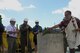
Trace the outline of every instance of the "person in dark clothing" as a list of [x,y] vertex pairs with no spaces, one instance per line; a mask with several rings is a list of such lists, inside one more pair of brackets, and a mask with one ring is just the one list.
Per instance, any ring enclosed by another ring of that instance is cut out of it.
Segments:
[[2,18],[0,14],[0,50],[2,47],[2,35],[4,31],[4,27],[2,23]]
[[37,34],[40,32],[42,32],[42,28],[39,24],[39,21],[36,20],[35,23],[36,24],[33,28],[34,37],[35,49],[35,53],[37,52]]
[[21,47],[21,53],[25,53],[25,46],[27,46],[28,50],[29,53],[32,53],[31,43],[29,38],[29,34],[32,29],[27,23],[28,23],[27,17],[26,19],[25,17],[24,22],[21,26],[20,24],[20,32],[21,36],[20,34]]

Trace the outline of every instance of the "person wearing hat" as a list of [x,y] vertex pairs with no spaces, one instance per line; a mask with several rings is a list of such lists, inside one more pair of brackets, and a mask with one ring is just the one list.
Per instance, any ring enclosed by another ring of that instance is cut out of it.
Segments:
[[35,49],[35,53],[37,53],[37,34],[40,32],[42,32],[42,28],[39,24],[39,21],[37,19],[35,22],[35,26],[33,28],[34,37]]
[[2,18],[0,14],[0,51],[1,53],[2,43],[2,35],[4,31],[4,27],[5,28],[2,23]]
[[32,29],[28,24],[28,19],[26,17],[23,22],[24,23],[20,25],[20,32],[21,36],[20,34],[21,47],[21,53],[25,53],[25,46],[27,46],[28,50],[29,53],[32,53],[31,43],[29,38],[29,34]]
[[17,32],[15,25],[16,21],[15,18],[11,18],[10,21],[10,25],[7,26],[6,29],[8,41],[8,53],[16,53],[16,46],[17,48],[16,44]]

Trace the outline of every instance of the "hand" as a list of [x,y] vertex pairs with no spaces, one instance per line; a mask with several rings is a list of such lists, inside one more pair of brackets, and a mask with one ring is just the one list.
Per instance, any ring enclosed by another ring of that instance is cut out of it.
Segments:
[[80,31],[80,29],[73,29],[75,30],[71,30],[74,32]]
[[16,33],[19,33],[19,30],[17,30]]
[[34,34],[38,34],[38,32],[34,32]]
[[53,29],[48,27],[48,28],[46,29],[51,30]]
[[13,32],[15,34],[19,33],[18,29],[17,31]]

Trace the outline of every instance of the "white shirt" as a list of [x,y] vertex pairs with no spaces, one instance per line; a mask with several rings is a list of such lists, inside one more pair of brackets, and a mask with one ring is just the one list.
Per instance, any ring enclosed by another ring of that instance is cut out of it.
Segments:
[[15,32],[16,31],[16,27],[11,25],[10,25],[6,27],[7,34],[10,34],[8,35],[12,37],[17,37],[17,34],[11,34],[7,33],[10,31]]
[[[74,29],[76,28],[73,26],[73,22],[72,21],[74,21],[74,24],[75,24],[77,30],[78,28],[77,22],[76,19],[73,17],[66,28],[65,28],[65,31],[67,36],[67,41],[70,48],[75,48],[76,46],[80,45],[80,32],[77,32],[77,35],[76,35],[76,32],[73,32]],[[76,35],[76,36],[75,36]]]

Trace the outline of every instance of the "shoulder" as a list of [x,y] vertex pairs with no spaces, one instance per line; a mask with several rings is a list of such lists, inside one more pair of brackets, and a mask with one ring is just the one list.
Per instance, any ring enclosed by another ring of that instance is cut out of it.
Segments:
[[0,24],[0,29],[3,30],[5,29],[5,25],[4,27],[3,24]]
[[4,27],[4,25],[2,24],[0,24],[0,27]]
[[22,26],[23,26],[23,24],[19,25]]
[[23,25],[22,23],[19,27],[21,28]]
[[1,24],[0,22],[0,26],[3,26],[2,22]]
[[74,17],[77,22],[80,22],[80,19],[76,17]]
[[73,19],[80,20],[76,17],[72,16]]
[[79,19],[75,17],[75,19],[80,21],[80,19]]
[[10,30],[11,29],[11,25],[7,25],[9,26],[6,26],[6,30]]
[[38,27],[43,28],[41,26]]
[[28,27],[30,29],[31,29],[33,28],[29,25],[25,26]]
[[10,25],[9,25],[5,28],[10,28],[12,26]]
[[30,25],[27,26],[32,27]]
[[36,28],[36,26],[32,27],[35,28]]

